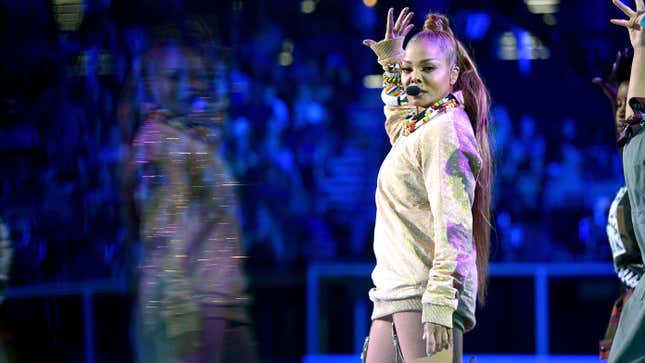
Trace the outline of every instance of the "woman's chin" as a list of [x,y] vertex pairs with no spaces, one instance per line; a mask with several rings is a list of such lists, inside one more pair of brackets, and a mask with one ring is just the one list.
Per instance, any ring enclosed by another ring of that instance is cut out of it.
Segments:
[[423,98],[419,98],[415,97],[414,98],[410,97],[408,103],[412,106],[420,107],[424,108],[428,107],[431,103],[429,103],[425,100]]

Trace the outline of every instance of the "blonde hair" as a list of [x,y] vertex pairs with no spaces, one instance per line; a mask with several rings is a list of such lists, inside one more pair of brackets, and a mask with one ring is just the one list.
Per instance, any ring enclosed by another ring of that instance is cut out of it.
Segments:
[[474,203],[472,207],[473,223],[473,239],[476,250],[476,260],[478,276],[478,299],[481,305],[485,302],[487,290],[488,264],[490,245],[490,216],[493,170],[489,139],[489,112],[490,96],[478,72],[475,64],[464,46],[454,35],[447,17],[441,14],[429,13],[426,17],[422,30],[411,38],[410,43],[420,40],[438,41],[441,50],[445,52],[451,65],[456,65],[459,69],[459,76],[452,89],[456,91],[462,91],[464,99],[464,107],[472,125],[479,148],[482,166],[477,178]]

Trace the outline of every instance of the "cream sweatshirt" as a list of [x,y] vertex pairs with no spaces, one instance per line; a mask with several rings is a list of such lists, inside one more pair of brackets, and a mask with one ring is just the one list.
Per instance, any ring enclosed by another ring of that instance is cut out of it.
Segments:
[[[369,295],[377,310],[380,303],[394,303],[407,300],[420,302],[422,309],[422,322],[431,322],[452,328],[453,314],[457,310],[463,319],[466,331],[474,328],[477,287],[476,252],[473,242],[471,208],[473,204],[476,179],[481,166],[478,147],[470,121],[462,106],[437,113],[434,117],[407,136],[402,135],[403,121],[414,108],[407,106],[386,106],[384,110],[386,118],[385,125],[392,147],[382,164],[378,176],[375,196],[377,212],[374,236],[374,249],[377,263],[372,275],[374,286]],[[385,84],[384,93],[393,94],[391,84]],[[462,101],[458,91],[455,96]]]

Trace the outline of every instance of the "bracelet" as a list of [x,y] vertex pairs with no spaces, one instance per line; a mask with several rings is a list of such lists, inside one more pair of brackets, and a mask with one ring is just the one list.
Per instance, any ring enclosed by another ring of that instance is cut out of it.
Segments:
[[383,75],[383,83],[386,84],[398,85],[399,87],[401,84],[401,78],[400,73],[395,73],[385,72]]
[[383,66],[383,70],[387,73],[400,73],[401,67],[399,63],[390,63],[392,64],[387,64]]

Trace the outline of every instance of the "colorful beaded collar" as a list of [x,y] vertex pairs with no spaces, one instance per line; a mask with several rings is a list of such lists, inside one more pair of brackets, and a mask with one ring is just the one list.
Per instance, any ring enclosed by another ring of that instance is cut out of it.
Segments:
[[216,121],[216,115],[193,113],[183,116],[173,116],[171,112],[166,109],[160,108],[150,104],[144,104],[144,119],[150,121],[163,123],[175,128],[182,130],[190,136],[198,138],[208,142],[215,142],[219,141],[220,135],[220,131]]
[[435,102],[423,111],[415,115],[411,113],[404,121],[403,133],[406,137],[440,113],[444,112],[448,109],[459,107],[460,103],[453,94],[449,94],[449,95]]

